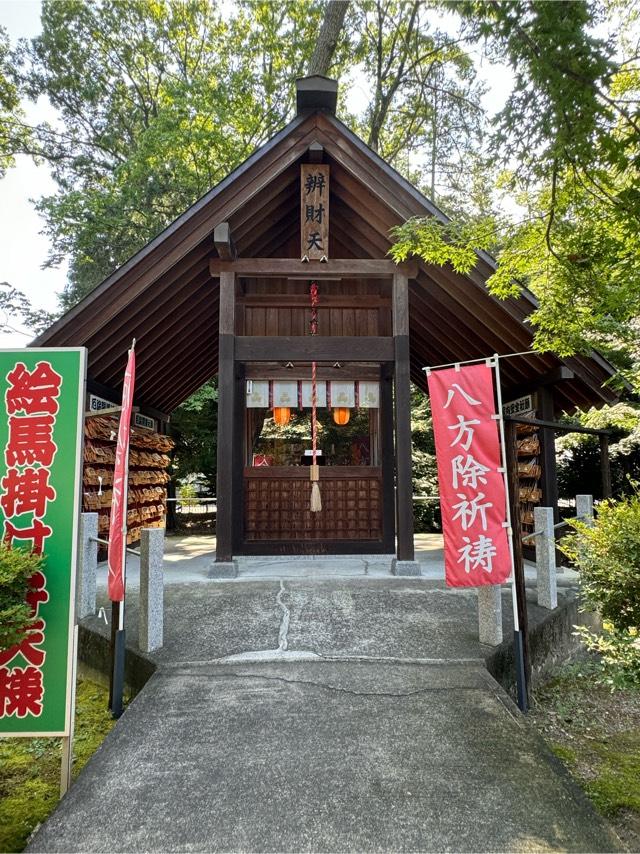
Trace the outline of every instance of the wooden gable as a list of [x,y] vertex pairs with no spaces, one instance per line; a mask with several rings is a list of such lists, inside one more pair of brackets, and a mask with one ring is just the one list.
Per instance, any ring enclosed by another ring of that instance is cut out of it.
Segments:
[[[218,371],[218,280],[209,273],[209,259],[219,257],[213,241],[213,229],[222,222],[229,222],[238,257],[300,257],[300,164],[306,160],[310,146],[320,146],[331,171],[331,258],[384,258],[391,244],[389,229],[414,215],[443,217],[442,213],[332,115],[321,111],[299,116],[33,342],[39,346],[86,345],[89,350],[89,376],[117,392],[121,385],[127,350],[133,336],[137,339],[138,370],[136,403],[169,413]],[[418,276],[410,284],[411,379],[425,388],[423,366],[530,349],[532,334],[526,320],[536,306],[530,295],[501,302],[490,296],[484,283],[495,267],[490,256],[479,255],[476,267],[468,276],[420,263]],[[557,385],[557,403],[566,409],[612,401],[616,396],[602,384],[612,375],[612,367],[596,354],[561,361],[550,355],[532,355],[503,363],[503,376],[508,390],[516,391],[564,364],[575,372],[575,379]],[[250,295],[288,294],[293,302],[300,295],[292,283],[272,280],[247,284]],[[362,325],[346,304],[340,321],[343,334],[355,334]],[[384,303],[384,286],[363,280],[352,285],[374,295]],[[306,334],[305,324],[292,320],[289,334]],[[366,318],[366,328],[373,328],[373,318]]]

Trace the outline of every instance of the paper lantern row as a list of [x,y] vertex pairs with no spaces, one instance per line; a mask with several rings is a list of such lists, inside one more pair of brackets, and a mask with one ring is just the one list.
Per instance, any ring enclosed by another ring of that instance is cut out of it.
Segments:
[[[276,408],[280,407],[299,408],[312,408],[312,381],[249,380],[246,384],[246,408]],[[375,381],[323,381],[316,383],[317,407],[366,408],[379,408],[379,383]]]

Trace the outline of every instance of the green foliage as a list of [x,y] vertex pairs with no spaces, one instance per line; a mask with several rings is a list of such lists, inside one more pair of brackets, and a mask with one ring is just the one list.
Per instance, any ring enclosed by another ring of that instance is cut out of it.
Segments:
[[29,626],[33,619],[31,608],[26,602],[26,596],[30,588],[29,580],[43,566],[44,558],[20,548],[13,549],[2,543],[0,547],[0,651],[8,649],[20,642],[27,635]]
[[[414,496],[438,496],[437,473],[431,414],[429,400],[425,393],[416,386],[412,384],[411,403],[412,456],[412,483]],[[414,501],[414,528],[417,533],[441,531],[440,507],[438,499]]]
[[0,26],[0,178],[4,175],[7,169],[14,164],[14,154],[27,148],[30,140],[30,133],[23,120],[24,115],[20,107],[20,96],[19,91],[12,77],[12,63],[9,40],[5,29]]
[[495,130],[491,140],[493,153],[505,164],[518,164],[512,179],[533,182],[546,179],[556,163],[593,163],[594,147],[603,146],[612,147],[611,153],[626,162],[623,145],[617,146],[614,153],[610,133],[610,124],[620,113],[622,106],[608,102],[607,90],[616,66],[612,59],[614,46],[593,35],[593,27],[602,17],[601,6],[584,0],[565,0],[559,4],[542,0],[502,0],[498,3],[486,3],[479,0],[463,0],[450,4],[465,22],[465,31],[474,39],[485,43],[489,58],[511,65],[514,76],[514,85],[505,105],[493,120]]
[[[50,266],[70,259],[69,283],[60,301],[63,309],[70,307],[266,141],[292,116],[295,77],[302,76],[314,48],[325,5],[319,0],[274,2],[243,0],[222,7],[205,0],[150,2],[143,0],[45,0],[42,7],[42,33],[34,41],[21,43],[11,60],[23,94],[34,100],[44,95],[60,113],[63,129],[43,123],[34,128],[32,142],[19,148],[48,162],[59,190],[36,203],[51,243]],[[436,179],[443,191],[461,186],[465,163],[480,140],[483,117],[475,68],[460,39],[433,26],[427,6],[413,0],[361,0],[350,5],[331,73],[346,76],[341,98],[345,99],[351,71],[364,75],[373,97],[361,116],[347,116],[348,123],[402,171],[434,192]]]
[[523,286],[530,288],[539,304],[531,319],[536,332],[535,343],[539,350],[552,350],[564,356],[599,346],[615,359],[627,379],[638,385],[640,290],[637,285],[637,270],[640,263],[640,194],[637,188],[637,163],[640,156],[640,124],[636,119],[640,78],[634,42],[621,31],[616,46],[624,62],[613,62],[614,46],[594,37],[591,30],[600,13],[593,4],[582,2],[547,3],[547,2],[455,3],[455,10],[465,18],[467,32],[476,39],[485,39],[489,54],[512,65],[516,83],[504,109],[495,117],[490,149],[504,170],[499,184],[513,195],[524,212],[520,221],[486,212],[442,225],[423,219],[412,220],[393,233],[397,242],[391,253],[397,261],[415,254],[434,264],[449,264],[464,274],[474,268],[476,251],[498,251],[499,268],[487,283],[491,292],[500,299],[518,296]]
[[373,149],[416,183],[424,186],[427,193],[433,198],[436,190],[444,191],[457,182],[466,168],[465,161],[470,152],[479,145],[482,137],[483,113],[480,102],[484,89],[477,81],[475,64],[458,37],[433,25],[433,13],[428,4],[403,0],[362,0],[353,4],[348,22],[349,38],[353,46],[353,62],[364,75],[372,96],[363,115],[351,118],[350,123]]
[[480,247],[475,224],[458,221],[443,223],[431,217],[415,217],[401,225],[392,229],[391,234],[395,241],[390,251],[392,258],[398,263],[405,261],[410,255],[417,255],[430,264],[441,266],[451,265],[458,273],[467,274],[474,268],[477,260],[476,252]]
[[605,623],[601,632],[593,632],[584,626],[577,627],[576,632],[590,652],[595,653],[599,656],[599,665],[595,674],[598,681],[610,687],[611,690],[620,690],[640,687],[640,644],[637,631],[615,629],[610,623]]
[[216,380],[207,383],[173,412],[171,422],[172,434],[176,442],[173,460],[175,480],[181,482],[193,475],[203,475],[206,482],[208,495],[216,495],[217,450],[217,389]]
[[585,606],[599,611],[603,619],[603,633],[595,635],[583,629],[581,633],[590,648],[601,654],[607,675],[613,687],[628,681],[640,683],[640,495],[636,494],[618,502],[608,501],[600,504],[597,519],[592,526],[580,521],[573,521],[574,533],[561,541],[562,551],[579,566],[581,578],[581,590]]
[[[0,851],[22,851],[29,835],[38,824],[44,821],[58,804],[61,760],[61,740],[50,738],[8,738],[0,740]],[[76,776],[113,726],[114,722],[107,710],[108,695],[105,689],[87,680],[80,679],[77,688],[73,775]]]
[[283,125],[293,106],[293,80],[300,75],[313,48],[321,11],[320,2],[241,2],[227,10],[206,0],[151,2],[144,0],[101,0],[92,4],[74,0],[45,0],[42,9],[42,34],[28,44],[22,43],[18,56],[22,88],[33,100],[44,94],[60,112],[65,131],[43,124],[35,129],[39,154],[49,162],[60,190],[37,203],[52,244],[51,265],[71,257],[70,282],[61,302],[68,308],[219,181]]
[[[605,406],[600,409],[593,408],[578,414],[578,422],[586,427],[611,430],[609,449],[611,472],[612,492],[616,496],[630,493],[633,489],[632,483],[640,479],[640,408],[637,404],[619,403],[612,406]],[[588,434],[570,433],[557,438],[556,442],[557,458],[557,472],[560,498],[572,498],[578,493],[592,494],[596,498],[602,498],[602,483],[599,438]]]
[[52,323],[55,318],[53,315],[41,310],[34,310],[28,297],[21,291],[5,282],[0,282],[0,317],[4,315],[4,323],[0,322],[0,330],[12,333],[15,329],[14,323],[18,323],[35,332],[40,332]]

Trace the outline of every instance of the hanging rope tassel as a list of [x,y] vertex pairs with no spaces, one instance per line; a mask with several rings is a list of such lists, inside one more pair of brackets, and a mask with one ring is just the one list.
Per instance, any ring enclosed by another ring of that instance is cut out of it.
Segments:
[[[311,415],[312,437],[312,464],[310,468],[311,492],[310,508],[311,512],[321,512],[322,504],[319,482],[319,467],[316,462],[317,456],[317,365],[315,360],[312,364],[312,411]],[[318,288],[317,283],[313,282],[310,287],[311,309],[311,335],[317,335],[318,315]]]

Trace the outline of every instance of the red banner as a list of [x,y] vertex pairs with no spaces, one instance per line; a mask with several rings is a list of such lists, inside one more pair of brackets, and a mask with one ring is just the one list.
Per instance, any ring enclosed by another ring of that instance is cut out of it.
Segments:
[[108,596],[112,602],[121,602],[124,598],[124,566],[126,545],[127,483],[130,427],[135,379],[135,353],[133,345],[129,352],[123,387],[122,408],[119,425],[113,481],[108,550]]
[[428,381],[436,449],[445,552],[446,584],[451,587],[476,586],[503,583],[511,574],[511,562],[506,525],[506,496],[501,464],[498,422],[494,397],[493,369],[485,363],[429,372]]

